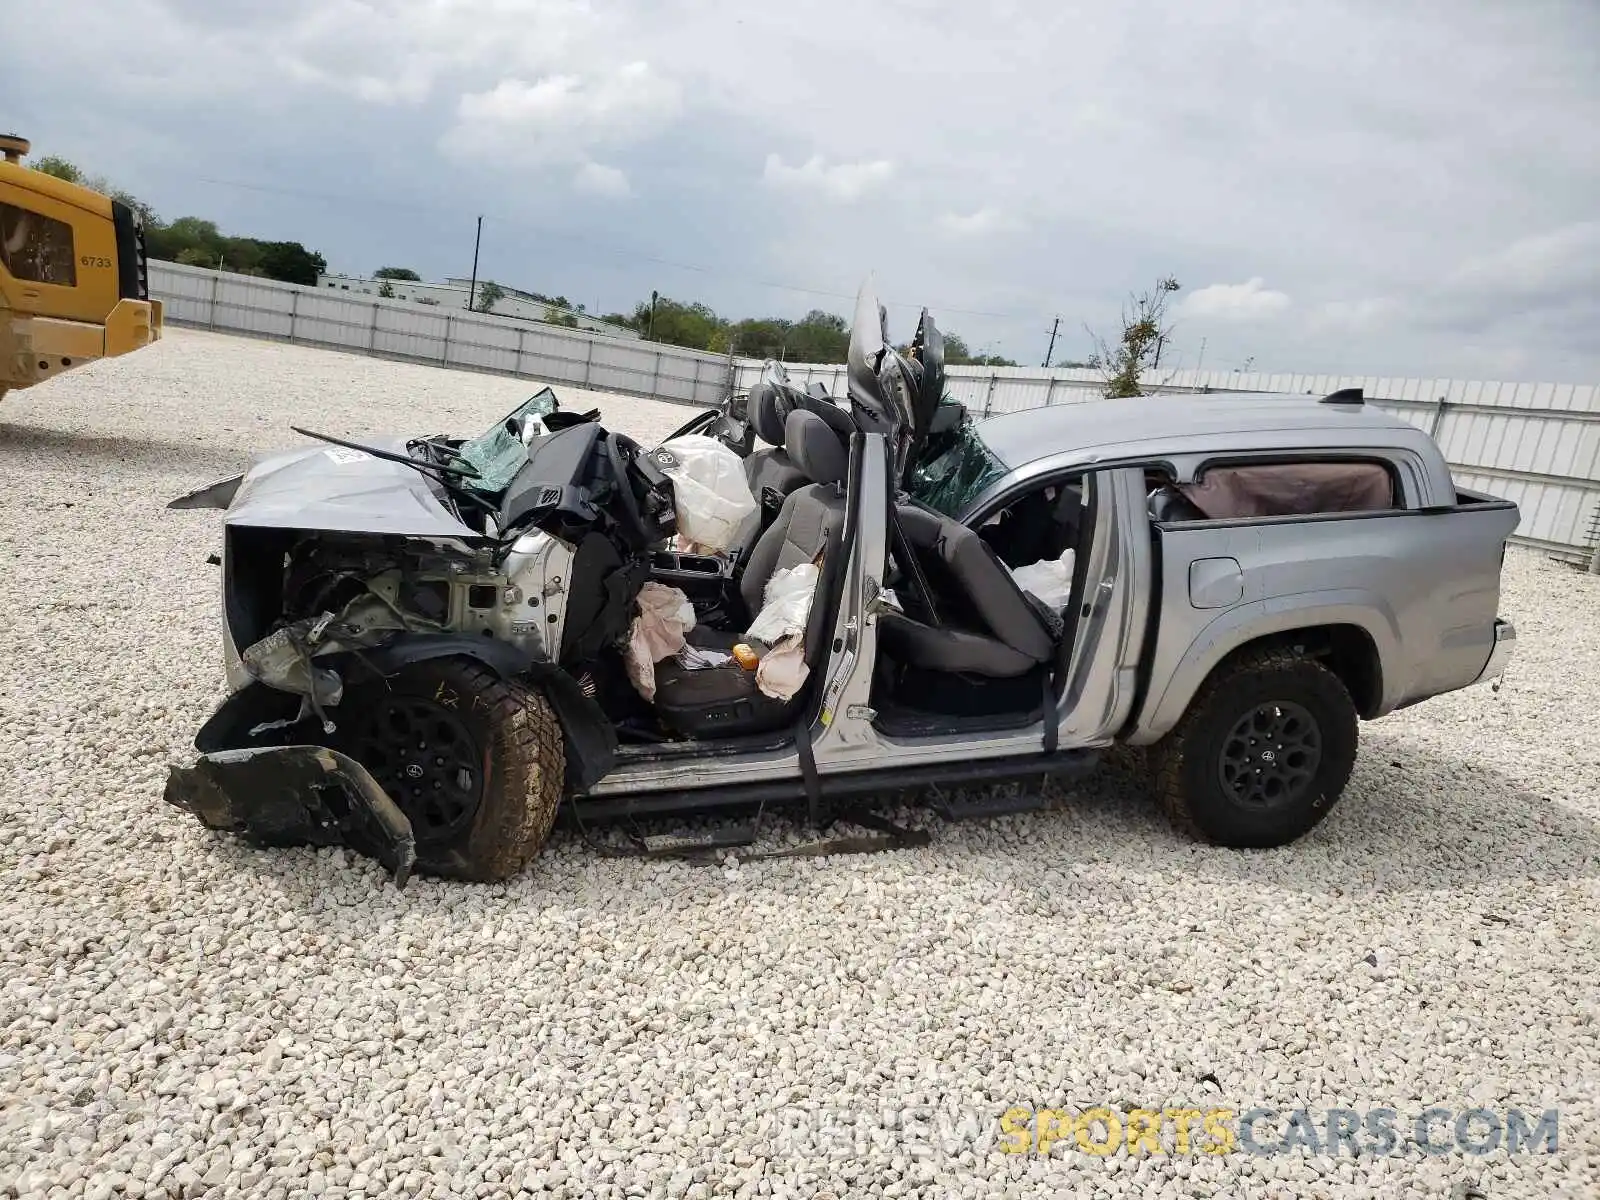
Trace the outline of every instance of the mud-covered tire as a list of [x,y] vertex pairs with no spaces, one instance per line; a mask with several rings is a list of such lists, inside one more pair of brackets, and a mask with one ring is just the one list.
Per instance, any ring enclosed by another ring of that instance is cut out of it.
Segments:
[[[479,882],[503,880],[517,874],[542,848],[552,828],[563,793],[565,758],[563,735],[554,709],[540,691],[504,677],[476,660],[459,656],[421,661],[388,678],[353,686],[339,707],[352,714],[339,740],[370,770],[412,820],[417,839],[417,872]],[[381,751],[373,752],[374,723],[385,704],[395,701],[410,705],[433,703],[455,719],[457,739],[464,731],[478,770],[475,807],[444,830],[431,833],[399,773],[405,769]]]
[[[1296,840],[1323,819],[1339,799],[1353,769],[1358,741],[1358,712],[1343,682],[1322,663],[1282,649],[1244,656],[1220,667],[1202,686],[1177,726],[1150,750],[1151,783],[1162,806],[1177,827],[1211,844],[1240,848],[1276,847]],[[1287,759],[1281,745],[1300,746],[1304,777],[1273,796],[1249,775],[1261,775],[1261,756],[1278,760],[1267,764],[1269,774]],[[1281,743],[1264,736],[1258,749],[1253,735],[1259,729],[1280,729]]]

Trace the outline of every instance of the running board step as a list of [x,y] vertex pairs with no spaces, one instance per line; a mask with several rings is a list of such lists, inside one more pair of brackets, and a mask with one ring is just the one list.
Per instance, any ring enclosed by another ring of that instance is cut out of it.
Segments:
[[1046,807],[1046,802],[1040,794],[1018,796],[988,797],[970,800],[939,798],[928,801],[928,806],[947,821],[956,822],[979,820],[1038,811]]

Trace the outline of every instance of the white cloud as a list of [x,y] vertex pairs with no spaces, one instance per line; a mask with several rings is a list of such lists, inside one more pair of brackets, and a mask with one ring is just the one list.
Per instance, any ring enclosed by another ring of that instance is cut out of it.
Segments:
[[973,238],[982,237],[1018,228],[1018,222],[997,208],[986,206],[968,214],[944,213],[938,220],[938,226],[944,232],[953,236]]
[[762,177],[767,185],[782,189],[796,188],[814,191],[836,201],[851,202],[890,181],[894,174],[894,163],[882,159],[858,162],[842,162],[829,166],[821,155],[814,155],[804,163],[796,166],[788,166],[779,154],[768,154]]
[[1548,232],[1519,238],[1497,251],[1470,258],[1448,276],[1444,286],[1446,291],[1536,299],[1567,295],[1578,289],[1600,290],[1600,221],[1577,222]]
[[[604,273],[620,304],[665,282],[653,257],[674,256],[707,269],[672,284],[734,314],[825,302],[842,310],[868,264],[880,267],[892,298],[932,301],[972,345],[991,337],[1034,338],[1058,311],[1069,326],[1111,327],[1126,289],[1163,272],[1236,290],[1175,295],[1184,314],[1215,309],[1182,330],[1189,354],[1208,336],[1210,360],[1236,330],[1241,352],[1286,368],[1446,375],[1498,360],[1578,379],[1600,378],[1600,256],[1596,245],[1600,79],[1592,69],[1600,16],[1595,0],[1427,0],[1411,6],[1335,0],[1316,5],[1162,5],[1146,0],[1096,8],[1009,5],[1010,17],[955,0],[883,5],[817,0],[801,24],[783,7],[742,5],[736,18],[699,0],[138,0],[53,0],[29,7],[29,43],[53,47],[31,58],[16,39],[0,47],[0,64],[18,96],[54,96],[47,115],[20,113],[41,152],[62,152],[144,194],[165,213],[199,211],[243,232],[280,230],[337,257],[382,255],[411,236],[404,207],[353,204],[360,226],[327,204],[196,181],[206,175],[477,213],[486,189],[511,193],[528,163],[549,167],[562,188],[524,196],[518,219],[556,221],[589,161],[644,178],[633,146],[654,138],[650,207],[620,216],[612,204],[570,214],[594,242],[629,246],[637,258],[528,251],[519,269],[553,287],[581,288]],[[1030,237],[985,236],[984,205],[1022,221]],[[427,144],[442,132],[474,170],[453,172]],[[917,255],[906,241],[928,232],[942,253]],[[1355,181],[1404,178],[1405,186],[1372,190]],[[648,61],[643,80],[626,78],[624,63]],[[1506,90],[1505,79],[1540,79],[1541,87]],[[1422,60],[1451,63],[1449,72],[1417,71]],[[1055,69],[1069,39],[1075,69]],[[1251,294],[1246,270],[1272,282]],[[748,187],[765,160],[767,188]],[[940,87],[959,75],[982,87]]]
[[514,78],[504,79],[492,90],[462,95],[457,108],[457,122],[444,140],[446,148],[455,154],[533,165],[580,160],[591,148],[627,144],[660,131],[676,119],[683,105],[678,83],[657,73],[645,62],[637,61],[615,70],[586,77],[568,74],[547,76],[533,83]]
[[1321,304],[1309,316],[1308,323],[1311,328],[1336,332],[1364,332],[1380,328],[1386,323],[1393,322],[1403,314],[1405,306],[1401,301],[1392,297],[1367,297],[1354,300],[1336,300]]
[[1256,321],[1276,316],[1291,307],[1291,299],[1286,293],[1266,288],[1262,277],[1253,277],[1245,282],[1236,284],[1213,284],[1189,294],[1179,305],[1179,309],[1185,316],[1235,321]]
[[626,173],[619,169],[590,161],[583,164],[574,175],[573,186],[579,192],[605,198],[625,198],[631,195],[631,187]]

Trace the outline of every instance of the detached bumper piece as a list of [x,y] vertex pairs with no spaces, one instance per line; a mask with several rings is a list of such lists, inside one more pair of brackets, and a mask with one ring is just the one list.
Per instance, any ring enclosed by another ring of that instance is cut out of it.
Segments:
[[346,846],[381,863],[390,872],[397,887],[403,887],[415,862],[415,838],[410,822],[363,766],[348,756],[323,747],[304,745],[216,751],[202,756],[192,766],[171,768],[164,795],[166,802],[197,817],[206,827],[236,833],[262,846]]

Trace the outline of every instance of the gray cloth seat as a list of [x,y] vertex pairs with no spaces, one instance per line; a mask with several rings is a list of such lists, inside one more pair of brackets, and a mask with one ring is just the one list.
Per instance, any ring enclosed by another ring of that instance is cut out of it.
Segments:
[[[938,608],[938,622],[892,612],[883,613],[879,619],[880,642],[885,655],[902,664],[927,670],[1005,679],[1024,675],[1055,660],[1062,624],[1042,603],[1020,589],[994,550],[975,531],[918,504],[897,505],[899,524]],[[915,600],[903,584],[897,591],[903,602]]]
[[1082,520],[1083,504],[1080,492],[1064,483],[1054,490],[1040,489],[1008,508],[998,522],[982,527],[978,534],[993,547],[1004,563],[1015,568],[1041,561],[1059,558],[1066,549],[1077,547]]
[[[746,480],[755,499],[764,505],[770,504],[772,516],[790,493],[810,482],[785,449],[785,414],[780,407],[780,391],[776,384],[763,380],[751,389],[748,401],[751,424],[757,435],[770,448],[753,451],[744,461]],[[771,501],[764,499],[764,493],[770,493]]]
[[841,448],[847,447],[853,425],[847,413],[829,401],[765,380],[752,387],[749,397],[751,423],[757,435],[772,448],[752,452],[745,460],[746,479],[752,495],[760,507],[760,520],[754,523],[741,550],[740,560],[747,563],[756,543],[777,516],[788,496],[812,481],[795,461],[787,446],[786,418],[794,411],[810,411],[820,417],[838,436]]
[[[808,664],[813,666],[826,645],[827,595],[842,564],[834,561],[845,523],[847,502],[843,485],[849,458],[836,433],[816,414],[800,410],[791,413],[785,422],[784,441],[795,462],[811,483],[789,494],[776,519],[752,548],[738,585],[745,605],[752,617],[762,608],[766,586],[775,573],[809,562],[819,562],[819,577],[803,639]],[[754,674],[733,663],[691,671],[673,658],[656,664],[655,709],[664,726],[690,737],[718,737],[765,731],[782,725],[802,697],[780,702],[760,692]],[[745,638],[740,631],[696,629],[689,634],[691,644],[727,652]]]

